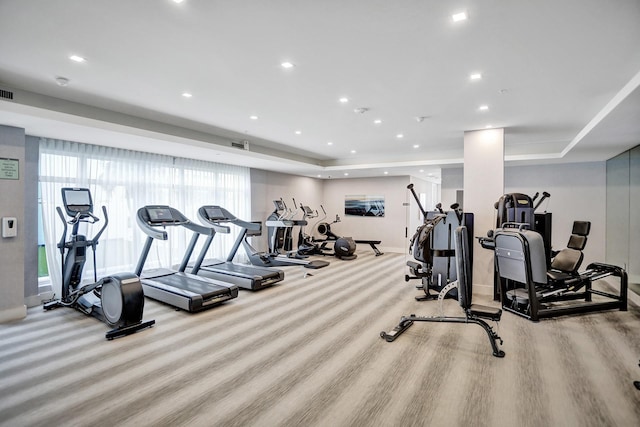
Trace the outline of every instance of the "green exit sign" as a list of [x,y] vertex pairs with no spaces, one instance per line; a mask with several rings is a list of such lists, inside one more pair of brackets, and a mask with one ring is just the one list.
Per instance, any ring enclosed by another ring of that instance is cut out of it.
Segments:
[[19,179],[19,159],[0,158],[0,179],[4,179],[17,180]]

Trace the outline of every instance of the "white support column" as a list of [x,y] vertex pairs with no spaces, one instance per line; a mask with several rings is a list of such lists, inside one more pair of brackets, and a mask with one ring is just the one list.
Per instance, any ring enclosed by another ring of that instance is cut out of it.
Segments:
[[[485,236],[487,231],[495,228],[494,204],[504,193],[504,129],[488,129],[487,130],[469,131],[464,133],[464,184],[463,207],[464,211],[474,213],[474,236]],[[493,292],[494,255],[492,251],[482,248],[474,238],[473,259],[473,284],[490,286],[481,292]]]

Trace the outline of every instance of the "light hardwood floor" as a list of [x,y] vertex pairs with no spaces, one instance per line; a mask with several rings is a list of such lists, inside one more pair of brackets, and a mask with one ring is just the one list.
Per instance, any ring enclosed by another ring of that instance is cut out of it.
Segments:
[[[331,265],[304,279],[301,268],[288,267],[282,284],[257,292],[241,291],[239,298],[207,311],[190,315],[147,299],[144,319],[156,319],[155,327],[111,342],[104,339],[107,326],[74,310],[60,309],[44,313],[40,307],[30,309],[25,320],[0,326],[0,425],[18,426],[431,426],[640,426],[640,392],[633,387],[632,380],[640,380],[640,309],[632,302],[627,312],[614,311],[552,319],[534,323],[505,312],[499,327],[506,358],[493,358],[485,332],[476,325],[428,323],[416,324],[391,344],[379,338],[379,331],[392,329],[403,314],[438,315],[437,302],[416,302],[413,297],[420,291],[403,281],[405,256],[388,253],[378,258],[363,248],[354,262],[331,259]],[[444,309],[449,316],[460,314],[456,301],[446,300]],[[484,304],[498,304],[485,298]]]

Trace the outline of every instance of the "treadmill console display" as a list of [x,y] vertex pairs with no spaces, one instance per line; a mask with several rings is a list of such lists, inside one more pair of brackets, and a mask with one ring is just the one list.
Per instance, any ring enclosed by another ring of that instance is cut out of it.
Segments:
[[174,219],[169,208],[163,207],[157,207],[151,208],[147,207],[146,210],[149,217],[149,222],[153,224],[160,223],[174,222]]
[[208,219],[214,221],[219,220],[223,220],[227,219],[220,208],[218,207],[207,207],[205,209]]

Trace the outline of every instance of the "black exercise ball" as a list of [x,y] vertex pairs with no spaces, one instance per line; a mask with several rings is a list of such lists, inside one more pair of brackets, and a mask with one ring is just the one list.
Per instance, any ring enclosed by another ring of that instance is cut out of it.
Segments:
[[342,237],[337,239],[334,245],[334,252],[336,257],[344,259],[353,259],[357,256],[354,254],[356,250],[356,244],[354,240],[350,237]]

